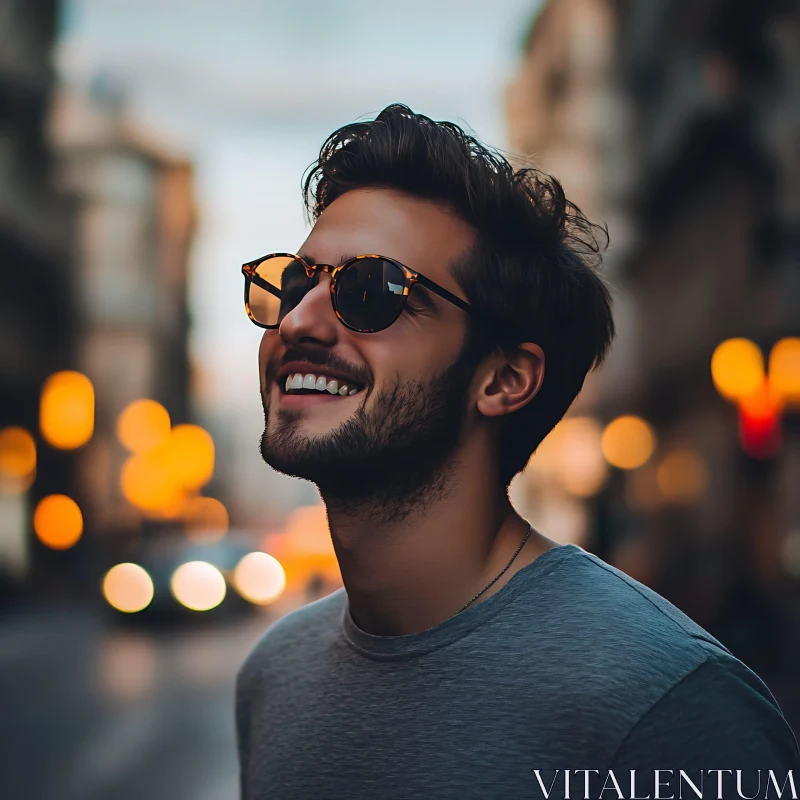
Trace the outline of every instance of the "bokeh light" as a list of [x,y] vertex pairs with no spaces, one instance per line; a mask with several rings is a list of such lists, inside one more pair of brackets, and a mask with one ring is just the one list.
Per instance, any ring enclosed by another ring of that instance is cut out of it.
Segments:
[[37,455],[35,442],[30,432],[23,428],[15,426],[11,426],[0,430],[0,491],[8,493],[15,493],[27,490],[32,483],[35,476]]
[[35,509],[33,517],[33,525],[35,533],[41,542],[52,549],[65,550],[75,545],[81,537],[83,530],[83,516],[77,503],[71,498],[62,494],[51,494],[40,500]]
[[603,455],[610,464],[621,469],[636,469],[646,463],[650,458],[655,448],[655,436],[650,426],[639,417],[629,415],[619,417],[607,425],[602,435],[601,444]]
[[117,428],[117,435],[122,444],[133,453],[144,453],[159,445],[170,436],[171,426],[169,414],[163,406],[154,400],[142,399],[134,402],[127,406],[118,419]]
[[591,497],[601,489],[608,475],[608,465],[604,459],[601,444],[602,431],[599,423],[588,417],[566,418],[561,424],[562,431],[558,442],[559,448],[559,455],[556,465],[556,474],[564,488],[570,493],[579,497]]
[[210,497],[196,496],[187,498],[182,508],[180,516],[184,523],[187,535],[192,541],[206,543],[217,541],[226,535],[229,525],[229,517],[227,509],[221,501]]
[[713,383],[720,394],[730,400],[737,400],[756,391],[763,382],[765,377],[763,355],[756,344],[746,338],[734,338],[722,342],[714,351],[711,361],[711,371]]
[[123,495],[130,503],[141,510],[160,517],[175,517],[180,513],[185,497],[181,487],[175,483],[169,461],[163,458],[160,446],[151,451],[131,456],[124,462],[120,475],[120,488]]
[[758,390],[741,399],[738,406],[739,416],[739,438],[744,451],[755,458],[769,458],[777,454],[782,445],[782,430],[781,423],[782,399],[772,386],[770,380],[764,380]]
[[214,469],[214,443],[209,433],[198,425],[184,424],[175,427],[172,431],[169,442],[170,446],[170,457],[174,480],[180,485],[188,489],[198,489],[212,478]]
[[46,381],[42,390],[40,404],[40,427],[43,438],[51,445],[59,449],[72,449],[82,446],[92,437],[94,426],[95,398],[93,385],[85,375],[74,371],[63,371],[51,375]]
[[107,602],[116,610],[126,613],[136,613],[147,607],[152,601],[154,594],[154,586],[151,578],[145,569],[134,563],[126,562],[115,565],[107,572],[104,578],[102,588],[103,594]]
[[235,569],[233,577],[234,586],[240,595],[252,603],[259,605],[266,605],[277,599],[283,593],[286,583],[286,578],[284,570],[279,561],[269,554],[262,552],[252,552],[242,558]]
[[226,585],[225,580],[218,568],[208,562],[200,561],[195,561],[182,564],[175,571],[171,579],[171,589],[174,596],[184,607],[197,611],[206,611],[212,609],[222,603],[226,595]]
[[656,474],[657,486],[662,497],[666,500],[673,503],[688,503],[697,500],[707,491],[709,479],[708,470],[704,461],[698,453],[689,449],[676,449],[667,454],[659,463]]
[[785,403],[793,406],[800,405],[800,338],[788,337],[777,342],[771,350],[769,360],[769,382]]
[[325,506],[321,505],[298,507],[289,515],[283,530],[267,535],[261,543],[261,549],[272,554],[280,563],[285,571],[287,584],[287,593],[304,589],[315,576],[320,576],[328,586],[337,587],[342,583],[340,570],[331,538]]

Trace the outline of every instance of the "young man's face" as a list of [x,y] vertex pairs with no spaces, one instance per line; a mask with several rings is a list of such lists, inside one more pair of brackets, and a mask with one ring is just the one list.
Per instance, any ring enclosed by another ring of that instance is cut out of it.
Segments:
[[[331,304],[328,274],[322,274],[317,284],[285,315],[279,331],[266,330],[259,351],[260,382],[266,422],[260,450],[265,461],[280,471],[312,480],[324,491],[353,498],[387,491],[413,490],[431,479],[455,450],[462,432],[475,365],[470,355],[462,353],[468,322],[467,312],[417,285],[411,289],[405,311],[388,329],[373,333],[352,332],[337,319]],[[466,298],[449,270],[454,259],[467,253],[474,242],[474,232],[465,222],[435,204],[385,189],[358,189],[342,195],[323,212],[299,253],[318,263],[340,264],[342,256],[376,254],[392,258],[428,277],[462,299]],[[325,376],[326,368],[360,390],[353,395],[328,394],[287,395],[282,367],[307,360],[315,366],[296,371]]]

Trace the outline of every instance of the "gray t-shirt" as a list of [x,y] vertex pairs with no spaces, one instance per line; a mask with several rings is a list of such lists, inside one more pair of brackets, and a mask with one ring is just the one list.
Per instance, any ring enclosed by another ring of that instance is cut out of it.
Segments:
[[[718,780],[724,797],[738,797],[735,771],[740,769],[741,795],[778,797],[769,782],[769,769],[784,797],[792,797],[791,780],[800,792],[800,750],[768,687],[721,644],[661,596],[575,545],[553,548],[516,573],[500,591],[429,630],[404,636],[373,636],[359,629],[351,619],[344,589],[294,611],[271,626],[244,663],[238,676],[236,710],[243,800],[301,799],[522,798],[564,797],[569,776],[571,797],[654,797],[653,780],[660,781],[660,797],[698,797],[682,779],[690,779],[704,797],[717,797]],[[632,793],[629,772],[637,769]]]

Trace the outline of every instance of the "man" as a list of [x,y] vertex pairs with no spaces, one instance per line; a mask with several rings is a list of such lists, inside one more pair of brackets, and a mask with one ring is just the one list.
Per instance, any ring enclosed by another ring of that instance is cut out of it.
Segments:
[[345,587],[288,615],[270,628],[239,671],[237,717],[243,798],[420,798],[645,797],[657,781],[660,798],[675,795],[680,769],[707,795],[736,796],[736,769],[744,792],[753,796],[757,769],[764,789],[768,769],[782,789],[800,758],[794,737],[766,686],[721,644],[655,593],[575,545],[560,546],[530,527],[508,502],[507,485],[575,399],[589,370],[601,362],[615,334],[608,290],[594,270],[599,249],[592,226],[565,197],[558,182],[534,170],[518,171],[451,123],[438,123],[395,104],[372,121],[346,126],[329,137],[304,187],[315,225],[297,253],[278,253],[244,265],[247,314],[264,329],[258,367],[266,423],[260,452],[274,469],[315,482],[324,502]]

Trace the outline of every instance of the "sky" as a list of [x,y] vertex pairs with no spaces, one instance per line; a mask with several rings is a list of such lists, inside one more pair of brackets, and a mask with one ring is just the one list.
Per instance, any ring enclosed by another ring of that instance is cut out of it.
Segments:
[[[458,122],[490,145],[506,147],[504,90],[519,60],[523,38],[539,6],[538,0],[410,0],[399,3],[367,0],[65,0],[54,64],[62,82],[85,87],[101,72],[124,87],[127,113],[194,163],[199,226],[192,254],[190,293],[193,322],[190,341],[192,357],[204,378],[197,406],[198,414],[224,434],[239,455],[229,481],[247,495],[257,490],[263,467],[255,445],[263,427],[256,361],[260,332],[243,313],[241,264],[268,252],[296,250],[308,233],[300,189],[302,174],[315,159],[325,138],[338,127],[360,118],[371,118],[391,102],[401,102],[430,117]],[[294,483],[277,483],[274,493],[295,492]]]

